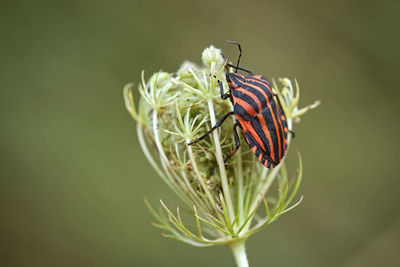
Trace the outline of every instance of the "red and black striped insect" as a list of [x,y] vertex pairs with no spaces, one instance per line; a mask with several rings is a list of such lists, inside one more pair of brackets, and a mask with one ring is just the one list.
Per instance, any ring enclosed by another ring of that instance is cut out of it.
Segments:
[[[227,42],[238,46],[239,52],[239,56],[236,65],[229,64],[224,55],[222,55],[225,60],[225,68],[231,67],[235,69],[234,73],[226,72],[226,80],[229,86],[229,92],[225,94],[222,82],[218,81],[222,99],[229,98],[233,105],[233,110],[221,118],[207,133],[188,144],[191,145],[203,139],[219,127],[231,115],[235,116],[235,123],[233,129],[236,147],[232,152],[225,160],[225,162],[232,156],[233,156],[240,146],[240,141],[237,131],[238,126],[241,130],[245,139],[252,151],[263,165],[271,169],[279,164],[287,151],[288,141],[288,132],[294,133],[288,130],[286,117],[283,111],[277,95],[273,93],[270,82],[263,76],[259,75],[255,75],[250,71],[239,66],[242,51],[239,43],[231,41]],[[238,69],[248,73],[248,76],[238,73]]]

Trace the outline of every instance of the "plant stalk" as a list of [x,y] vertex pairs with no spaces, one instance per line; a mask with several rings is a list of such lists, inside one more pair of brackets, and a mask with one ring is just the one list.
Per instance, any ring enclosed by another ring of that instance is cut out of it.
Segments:
[[[231,195],[230,189],[227,176],[226,173],[224,159],[223,159],[221,147],[219,138],[218,133],[218,131],[214,131],[213,134],[216,152],[216,159],[218,164],[221,177],[221,178],[223,193],[226,203],[230,222],[228,223],[232,223],[235,217]],[[208,100],[208,104],[210,116],[210,118],[212,125],[216,125],[216,121],[213,104],[211,100]]]
[[239,242],[232,243],[230,246],[231,250],[232,250],[236,263],[238,267],[249,267],[249,266],[245,249],[245,241],[237,241]]

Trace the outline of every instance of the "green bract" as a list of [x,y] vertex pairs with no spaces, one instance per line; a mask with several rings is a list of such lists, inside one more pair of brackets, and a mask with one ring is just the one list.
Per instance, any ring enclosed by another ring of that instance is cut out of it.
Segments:
[[[186,144],[208,131],[224,115],[233,109],[230,101],[221,99],[217,80],[222,81],[226,92],[228,88],[224,78],[224,62],[220,50],[211,46],[203,51],[202,57],[203,65],[199,66],[186,61],[175,74],[160,72],[153,74],[147,81],[142,71],[142,82],[138,87],[141,97],[136,111],[131,84],[125,85],[124,94],[127,109],[137,122],[137,133],[143,152],[157,173],[182,201],[185,209],[191,211],[194,220],[182,222],[179,208],[174,212],[161,201],[164,212],[158,213],[146,202],[156,221],[153,225],[161,229],[164,236],[172,238],[197,246],[208,246],[220,244],[229,245],[233,250],[239,266],[247,266],[244,250],[244,241],[250,236],[277,219],[281,215],[296,206],[302,199],[291,205],[300,184],[302,176],[302,166],[300,158],[297,179],[289,182],[284,159],[275,169],[269,170],[260,163],[243,140],[240,150],[224,165],[224,159],[234,148],[234,138],[232,130],[234,122],[234,118],[228,120],[217,130],[207,138],[191,146]],[[280,79],[280,87],[273,80],[273,89],[280,99],[290,128],[294,120],[310,109],[317,106],[318,102],[298,110],[299,90],[297,82],[294,90],[290,79]],[[278,192],[269,192],[272,183],[278,183]]]

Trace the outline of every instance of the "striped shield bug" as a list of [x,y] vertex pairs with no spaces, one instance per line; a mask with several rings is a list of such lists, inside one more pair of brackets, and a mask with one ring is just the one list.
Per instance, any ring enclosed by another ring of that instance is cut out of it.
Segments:
[[[286,118],[277,95],[273,93],[270,82],[263,76],[259,75],[255,75],[249,70],[239,66],[240,60],[242,53],[241,45],[238,42],[228,41],[227,42],[238,46],[239,52],[238,60],[236,65],[230,64],[223,54],[222,56],[225,60],[225,68],[234,68],[236,72],[228,72],[224,75],[229,86],[229,92],[225,94],[222,82],[218,81],[219,86],[222,99],[230,99],[233,106],[233,110],[221,118],[207,133],[188,144],[190,145],[200,141],[222,125],[225,120],[232,115],[236,116],[233,130],[235,141],[235,148],[225,160],[225,163],[238,150],[241,144],[237,131],[237,127],[239,127],[247,143],[252,151],[263,165],[270,169],[278,165],[284,157],[287,150],[288,142],[288,132],[294,133],[289,131]],[[248,76],[238,73],[238,70],[246,72]]]

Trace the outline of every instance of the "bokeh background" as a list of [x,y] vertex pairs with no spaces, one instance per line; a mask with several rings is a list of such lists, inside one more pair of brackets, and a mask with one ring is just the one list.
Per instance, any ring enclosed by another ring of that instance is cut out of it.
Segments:
[[160,70],[175,72],[185,59],[200,63],[201,51],[210,44],[222,48],[227,56],[235,59],[238,51],[223,42],[227,39],[239,41],[244,47],[243,65],[270,78],[282,77],[297,78],[302,88],[301,105],[320,99],[323,105],[303,117],[301,124],[295,126],[296,136],[292,147],[302,153],[304,164],[304,181],[301,188],[304,199],[302,205],[250,239],[247,248],[251,266],[400,266],[399,165],[399,85],[400,55],[399,50],[400,2],[395,0],[375,1],[236,1],[149,1],[116,0],[112,1],[16,1],[2,1],[0,11],[0,80],[1,86],[0,109],[1,126],[0,187],[0,266],[234,266],[234,259],[226,247],[197,248],[161,237],[159,231],[148,224],[152,219],[143,202],[145,197],[155,204],[160,197],[173,204],[175,198],[144,159],[136,138],[135,124],[125,110],[122,94],[122,86],[128,82],[139,82],[141,69],[146,70],[148,74]]

